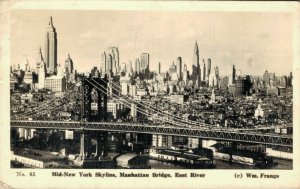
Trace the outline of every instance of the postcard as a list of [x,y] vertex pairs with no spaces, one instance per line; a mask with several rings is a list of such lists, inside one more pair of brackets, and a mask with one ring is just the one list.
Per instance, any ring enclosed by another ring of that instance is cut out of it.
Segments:
[[3,188],[208,188],[299,188],[299,115],[299,52],[300,47],[299,28],[299,4],[294,2],[252,2],[138,1],[5,1],[0,3],[1,19],[1,70],[0,74],[1,104],[1,165],[0,180]]

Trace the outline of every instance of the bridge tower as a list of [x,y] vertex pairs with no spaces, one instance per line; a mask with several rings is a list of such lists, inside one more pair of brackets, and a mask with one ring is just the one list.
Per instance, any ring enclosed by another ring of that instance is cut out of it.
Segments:
[[107,89],[107,82],[108,82],[107,78],[96,78],[91,77],[87,78],[88,77],[82,77],[81,83],[82,89],[82,109],[81,113],[82,121],[105,121],[107,117],[107,92],[105,92]]
[[[99,154],[99,150],[102,147],[98,145],[102,141],[98,141],[104,133],[95,132],[89,131],[84,131],[84,122],[91,121],[97,122],[102,121],[106,121],[107,115],[107,78],[101,78],[95,77],[89,76],[91,77],[82,77],[81,80],[82,103],[81,116],[81,122],[83,130],[80,134],[80,154],[77,159],[76,164],[81,165],[81,166],[86,164],[86,162],[92,163],[97,163],[97,159]],[[96,151],[94,155],[92,155],[92,144],[91,139],[95,137],[97,138],[96,145]]]

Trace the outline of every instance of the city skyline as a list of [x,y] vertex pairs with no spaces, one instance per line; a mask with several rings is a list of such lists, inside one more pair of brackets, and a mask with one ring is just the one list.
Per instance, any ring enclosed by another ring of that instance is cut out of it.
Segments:
[[[61,11],[31,11],[17,10],[12,13],[11,38],[12,62],[16,62],[10,69],[10,164],[10,168],[20,168],[117,169],[277,169],[293,170],[293,160],[293,141],[294,79],[291,67],[293,48],[291,15],[287,13],[197,12],[163,11]],[[121,173],[110,177],[133,177],[133,173]],[[186,173],[175,173],[174,177],[188,177]],[[24,64],[18,62],[22,58],[26,59],[25,71]],[[52,172],[52,176],[59,176],[64,173]]]
[[[76,69],[82,72],[90,70],[94,66],[101,67],[101,53],[111,46],[117,46],[120,52],[120,64],[132,62],[145,52],[150,54],[150,71],[157,71],[158,62],[161,62],[161,69],[164,73],[178,56],[182,57],[182,65],[186,64],[189,71],[192,71],[194,45],[197,40],[199,48],[199,60],[202,70],[203,66],[202,59],[211,58],[212,67],[219,66],[220,75],[229,76],[233,65],[244,74],[262,75],[266,69],[279,75],[286,75],[292,71],[292,41],[291,37],[292,25],[290,15],[282,13],[200,13],[195,12],[189,13],[159,12],[159,17],[153,12],[143,12],[143,17],[129,23],[129,20],[141,12],[137,11],[130,12],[122,11],[76,11],[76,15],[70,13],[75,11],[30,11],[13,11],[13,18],[17,16],[18,20],[13,21],[11,33],[12,42],[11,49],[11,64],[24,64],[28,60],[31,67],[35,67],[38,57],[39,46],[44,47],[44,36],[49,18],[53,16],[53,24],[57,31],[58,49],[58,64],[63,65],[69,54],[72,58]],[[235,18],[234,25],[245,18],[249,18],[249,22],[231,30],[229,20]],[[197,15],[203,16],[197,21],[191,20],[182,24],[178,23],[174,24],[178,19],[182,20]],[[272,24],[272,28],[265,24],[275,16],[278,16],[277,22]],[[164,26],[170,24],[164,29],[160,27],[157,31],[154,26]],[[114,26],[117,22],[120,30],[116,31]],[[238,35],[233,35],[233,30],[237,30]],[[236,44],[240,43],[246,46],[241,47]],[[42,13],[39,17],[35,17],[38,13]],[[253,36],[245,36],[245,34],[253,34]],[[100,30],[106,24],[105,30]],[[251,26],[260,26],[258,29]],[[233,16],[240,14],[239,18]],[[194,22],[197,26],[192,27]],[[286,65],[283,69],[281,64]],[[233,36],[238,39],[231,39]],[[256,47],[255,43],[260,45]]]

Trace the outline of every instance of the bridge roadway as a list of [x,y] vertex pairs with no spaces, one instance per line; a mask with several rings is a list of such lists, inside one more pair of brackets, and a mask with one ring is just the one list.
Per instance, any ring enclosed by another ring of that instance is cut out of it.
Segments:
[[192,137],[204,139],[220,140],[225,141],[232,141],[252,143],[271,145],[290,147],[294,146],[293,145],[293,139],[291,135],[267,134],[251,132],[241,132],[237,130],[227,129],[218,129],[214,128],[210,129],[206,128],[195,128],[166,126],[162,126],[145,124],[138,123],[100,122],[78,122],[70,121],[72,122],[62,121],[29,121],[11,120],[10,125],[16,128],[36,128],[53,129],[68,130],[107,131],[137,133],[160,134],[164,135],[181,136]]

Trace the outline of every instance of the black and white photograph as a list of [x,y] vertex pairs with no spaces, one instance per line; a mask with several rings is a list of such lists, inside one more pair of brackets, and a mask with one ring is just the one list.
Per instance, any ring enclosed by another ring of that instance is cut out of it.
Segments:
[[146,8],[121,9],[109,8],[78,9],[48,8],[14,8],[9,11],[9,33],[8,78],[9,107],[4,107],[9,113],[8,153],[5,157],[11,171],[18,170],[17,176],[35,176],[38,170],[43,169],[49,171],[49,177],[73,177],[140,178],[204,179],[206,172],[226,170],[235,172],[231,178],[243,178],[280,179],[279,171],[293,171],[295,167],[294,138],[294,134],[300,130],[294,124],[295,96],[295,16],[293,11],[239,11],[203,10],[162,9],[155,9],[155,1]]

